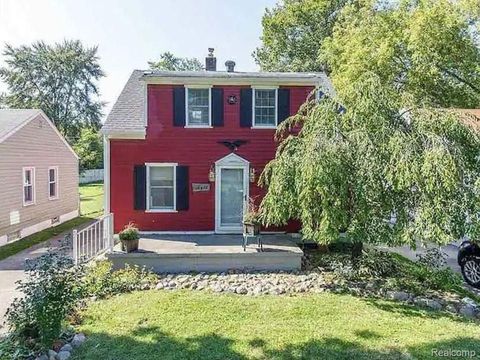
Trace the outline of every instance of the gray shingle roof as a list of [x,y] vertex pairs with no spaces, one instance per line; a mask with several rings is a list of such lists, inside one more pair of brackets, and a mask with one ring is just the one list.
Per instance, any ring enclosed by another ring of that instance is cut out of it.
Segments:
[[145,128],[144,119],[145,102],[144,95],[144,83],[140,80],[144,73],[144,70],[134,70],[124,87],[117,100],[113,106],[102,128],[102,132],[124,132],[142,130]]
[[103,133],[118,133],[136,131],[143,131],[145,128],[145,81],[152,81],[159,80],[164,82],[174,80],[178,83],[185,80],[200,81],[203,79],[218,80],[222,82],[225,80],[225,84],[234,83],[240,81],[246,82],[251,81],[270,82],[270,81],[279,83],[284,82],[313,85],[318,83],[323,91],[334,96],[335,92],[328,77],[323,73],[296,73],[290,72],[286,73],[274,72],[246,72],[206,71],[163,71],[141,70],[134,70],[117,100],[107,118],[102,128]]
[[0,142],[9,134],[16,129],[20,127],[25,123],[37,115],[40,114],[40,110],[36,109],[0,109]]

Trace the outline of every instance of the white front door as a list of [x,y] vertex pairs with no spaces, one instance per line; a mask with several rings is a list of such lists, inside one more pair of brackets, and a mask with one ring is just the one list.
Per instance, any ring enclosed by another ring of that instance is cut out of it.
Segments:
[[226,165],[217,164],[216,169],[216,232],[223,233],[242,233],[242,220],[248,197],[248,171],[249,167],[248,162],[244,164]]

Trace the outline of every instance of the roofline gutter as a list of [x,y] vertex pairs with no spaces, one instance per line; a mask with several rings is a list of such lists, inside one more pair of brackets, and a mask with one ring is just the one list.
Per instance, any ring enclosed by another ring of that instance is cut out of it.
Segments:
[[146,129],[136,130],[127,130],[123,131],[113,130],[106,130],[102,129],[101,132],[107,139],[145,139],[146,135]]
[[149,84],[161,84],[182,85],[186,84],[197,85],[241,85],[248,86],[257,85],[292,86],[310,86],[323,88],[323,79],[319,77],[305,78],[277,77],[276,76],[259,78],[251,77],[209,77],[183,76],[179,77],[144,75],[139,79]]

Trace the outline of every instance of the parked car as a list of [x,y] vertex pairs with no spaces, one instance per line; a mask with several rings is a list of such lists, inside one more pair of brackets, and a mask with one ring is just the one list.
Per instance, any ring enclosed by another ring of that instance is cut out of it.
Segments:
[[460,265],[463,277],[467,283],[476,288],[480,288],[480,247],[478,243],[471,241],[464,241],[460,246],[458,256],[458,264]]

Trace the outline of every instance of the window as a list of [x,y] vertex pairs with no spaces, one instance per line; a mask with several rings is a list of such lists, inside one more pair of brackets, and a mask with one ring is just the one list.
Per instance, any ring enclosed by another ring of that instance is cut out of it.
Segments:
[[23,168],[23,202],[24,206],[26,206],[34,204],[35,200],[35,168],[31,167],[27,167],[29,168]]
[[211,124],[211,111],[210,107],[211,101],[211,88],[186,88],[186,119],[187,117],[186,126],[189,127],[209,127]]
[[277,89],[253,89],[253,103],[254,109],[253,114],[253,127],[276,127],[277,123]]
[[58,199],[58,167],[50,167],[48,170],[48,186],[49,198],[50,200],[57,199]]
[[176,164],[147,164],[147,202],[148,210],[159,211],[175,211],[176,206],[175,201],[176,196],[175,191],[175,182]]

